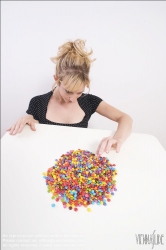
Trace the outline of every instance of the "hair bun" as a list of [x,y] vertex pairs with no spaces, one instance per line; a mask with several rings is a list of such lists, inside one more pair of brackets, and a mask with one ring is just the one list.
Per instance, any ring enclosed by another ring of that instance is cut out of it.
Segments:
[[79,57],[80,63],[84,61],[90,66],[91,63],[97,59],[91,59],[90,56],[93,52],[92,48],[89,53],[85,47],[85,42],[87,41],[80,39],[78,39],[74,41],[69,41],[63,44],[58,48],[58,52],[56,57],[54,57],[50,58],[52,62],[56,64],[57,62],[58,61],[65,57],[69,57],[73,61],[77,60],[78,59],[75,59]]
[[73,42],[73,46],[75,50],[76,53],[80,56],[84,58],[88,57],[89,55],[93,53],[92,49],[88,54],[87,50],[85,50],[85,42],[87,41],[79,39],[78,39]]

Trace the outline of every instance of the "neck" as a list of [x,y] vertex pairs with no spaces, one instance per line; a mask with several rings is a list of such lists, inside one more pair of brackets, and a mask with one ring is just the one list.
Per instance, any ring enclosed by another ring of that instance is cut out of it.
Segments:
[[64,100],[59,91],[59,86],[58,86],[54,89],[53,93],[52,98],[53,96],[53,100],[54,100],[60,104],[61,105],[67,106],[70,104]]
[[58,101],[60,103],[64,103],[64,101],[59,92],[59,88],[60,87],[56,86],[53,91],[53,96],[54,100]]

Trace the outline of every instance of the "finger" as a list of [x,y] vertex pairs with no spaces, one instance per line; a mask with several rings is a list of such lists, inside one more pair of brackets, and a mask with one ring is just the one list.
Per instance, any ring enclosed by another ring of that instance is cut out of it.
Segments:
[[103,138],[101,142],[100,142],[96,151],[96,155],[100,156],[99,155],[99,151],[101,146],[104,139]]
[[122,144],[118,142],[117,145],[116,153],[119,153],[120,151],[121,145]]
[[17,124],[14,128],[13,130],[12,128],[11,134],[15,135],[15,133],[16,135],[18,131],[20,126],[18,125]]
[[99,151],[103,142],[103,141],[107,139],[107,137],[104,137],[99,144],[99,145],[96,151],[96,155],[100,156],[99,155]]
[[12,135],[14,130],[15,130],[15,126],[17,125],[13,125],[10,130],[10,132],[8,133]]
[[18,133],[21,133],[23,129],[24,128],[26,123],[24,119],[23,121],[20,125],[18,129]]
[[26,118],[23,117],[21,121],[20,127],[18,131],[20,134],[27,123],[30,127],[32,123],[30,119],[30,121]]
[[101,141],[99,145],[98,146],[98,147],[96,151],[96,155],[99,155],[99,150],[101,145]]
[[8,129],[10,135],[11,135],[16,133],[13,133],[17,127],[17,126],[20,122],[20,120],[18,120],[15,124]]
[[110,139],[107,144],[106,148],[105,152],[106,150],[106,153],[109,153],[112,146],[115,142],[115,140],[114,139]]
[[31,129],[34,131],[36,130],[35,125],[33,122],[30,124]]
[[107,140],[106,140],[102,142],[100,147],[99,148],[98,153],[99,155],[103,154],[103,153],[105,150],[105,148],[107,144]]
[[21,125],[21,121],[19,121],[13,128],[11,131],[11,134],[15,135],[16,134],[17,134],[19,130]]
[[12,127],[11,127],[7,129],[6,130],[6,131],[10,131]]

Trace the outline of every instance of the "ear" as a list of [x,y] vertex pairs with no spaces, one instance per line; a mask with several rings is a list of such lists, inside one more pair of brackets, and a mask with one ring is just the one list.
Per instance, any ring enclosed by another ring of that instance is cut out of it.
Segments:
[[56,75],[53,75],[55,81],[59,80],[58,79]]

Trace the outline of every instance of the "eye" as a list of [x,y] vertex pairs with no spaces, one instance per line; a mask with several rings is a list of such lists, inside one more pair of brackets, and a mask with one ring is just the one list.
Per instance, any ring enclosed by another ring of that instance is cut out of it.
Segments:
[[68,91],[68,90],[64,90],[66,91],[66,93],[71,94],[73,93]]

